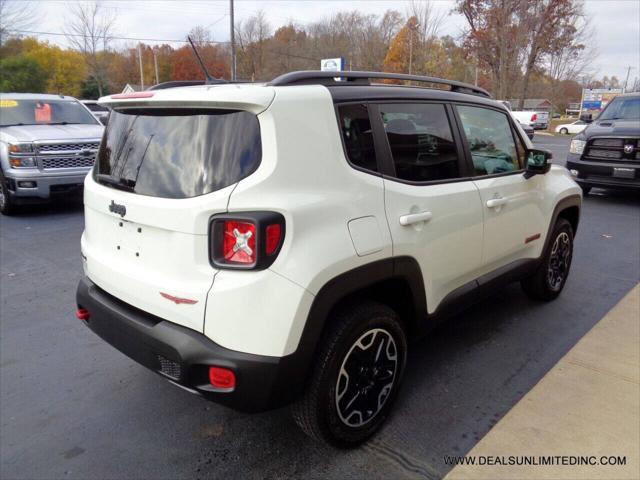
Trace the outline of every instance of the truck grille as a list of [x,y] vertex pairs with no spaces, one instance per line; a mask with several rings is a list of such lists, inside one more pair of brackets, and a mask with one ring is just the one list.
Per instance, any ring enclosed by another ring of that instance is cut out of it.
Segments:
[[95,159],[95,154],[85,157],[77,156],[79,157],[60,157],[42,158],[42,168],[45,169],[70,168],[87,167],[93,166]]
[[38,146],[38,152],[49,152],[72,151],[93,150],[97,150],[99,146],[98,142],[93,143],[66,143],[46,144],[42,144]]
[[94,163],[99,146],[99,142],[92,142],[57,143],[41,144],[37,145],[37,151],[40,165],[43,170],[70,168],[92,167]]
[[634,138],[596,138],[589,141],[586,151],[585,158],[594,160],[625,161],[631,161],[640,160],[640,139]]

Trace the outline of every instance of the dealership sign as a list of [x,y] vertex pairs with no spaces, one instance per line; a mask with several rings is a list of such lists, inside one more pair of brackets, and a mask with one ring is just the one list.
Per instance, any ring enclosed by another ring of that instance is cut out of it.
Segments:
[[618,95],[623,93],[623,89],[615,89],[612,88],[608,89],[583,89],[581,107],[582,111],[585,112],[598,113],[605,108],[610,101]]
[[321,71],[344,71],[345,63],[345,59],[341,57],[337,58],[323,59],[321,61]]

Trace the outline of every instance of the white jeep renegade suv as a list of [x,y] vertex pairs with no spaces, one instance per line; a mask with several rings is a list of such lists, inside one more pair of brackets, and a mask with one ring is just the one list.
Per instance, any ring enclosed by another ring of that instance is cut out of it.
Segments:
[[[311,72],[288,73],[268,83],[189,86],[101,98],[112,111],[93,172],[85,181],[85,229],[81,243],[85,275],[77,290],[77,316],[102,338],[138,362],[185,389],[242,411],[260,411],[292,403],[296,422],[311,436],[342,446],[356,445],[372,435],[388,417],[405,369],[408,341],[431,328],[437,321],[507,282],[520,280],[525,292],[535,299],[554,300],[567,282],[582,193],[564,168],[550,165],[550,153],[535,149],[505,108],[478,87],[440,79],[368,72]],[[426,82],[437,89],[370,83],[373,78]]]

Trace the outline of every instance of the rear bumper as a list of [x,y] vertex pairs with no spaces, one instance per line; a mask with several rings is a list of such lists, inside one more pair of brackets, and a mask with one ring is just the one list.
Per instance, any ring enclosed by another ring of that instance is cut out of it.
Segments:
[[[624,163],[598,162],[579,160],[579,156],[570,154],[567,160],[566,168],[578,173],[573,177],[576,182],[581,185],[620,189],[640,189],[640,165],[635,163]],[[620,168],[633,170],[633,176],[629,178],[614,176],[614,168]]]
[[[227,349],[218,345],[200,333],[158,318],[129,305],[108,294],[86,277],[79,282],[76,298],[78,306],[90,311],[90,318],[84,323],[104,340],[137,362],[161,375],[171,382],[214,401],[244,412],[256,412],[277,408],[293,401],[302,391],[305,373],[293,356],[275,357],[248,354]],[[233,390],[219,390],[208,384],[208,366],[218,366],[234,370],[237,384]]]
[[[15,199],[39,198],[44,200],[49,198],[53,195],[82,190],[84,180],[88,172],[64,175],[48,176],[39,174],[38,171],[32,172],[19,172],[7,172],[6,177],[9,184],[9,189]],[[25,186],[26,182],[34,182],[36,186]]]

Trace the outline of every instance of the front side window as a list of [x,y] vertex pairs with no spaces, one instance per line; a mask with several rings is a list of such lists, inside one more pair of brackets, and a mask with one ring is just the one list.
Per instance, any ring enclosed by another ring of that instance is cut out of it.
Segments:
[[73,100],[56,100],[44,99],[40,100],[34,99],[15,99],[7,98],[3,96],[0,100],[0,126],[45,125],[86,124],[99,124],[97,120],[77,101]]
[[255,114],[242,111],[203,109],[157,108],[112,111],[99,151],[94,173],[96,181],[110,187],[127,190],[138,194],[166,198],[189,198],[209,193],[230,185],[253,173],[259,166],[262,154],[259,122]]
[[351,104],[349,105],[343,105],[338,107],[338,114],[347,157],[352,164],[363,169],[374,171],[378,171],[374,147],[373,136],[367,106],[363,104]]
[[397,178],[404,180],[422,182],[452,179],[459,176],[458,156],[451,129],[444,105],[440,104],[410,104],[380,104],[379,108],[392,155]]
[[524,153],[524,147],[517,148],[512,130],[506,114],[490,109],[480,107],[456,106],[457,110],[460,117],[472,157],[475,175],[479,176],[513,172],[521,169],[521,158]]

